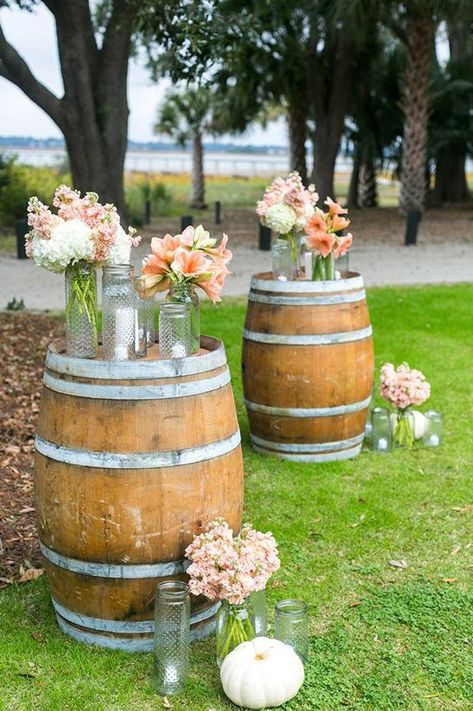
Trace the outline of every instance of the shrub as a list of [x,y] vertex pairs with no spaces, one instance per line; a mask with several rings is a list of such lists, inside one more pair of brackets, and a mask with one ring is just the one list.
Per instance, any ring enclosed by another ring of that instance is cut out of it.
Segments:
[[153,217],[166,214],[172,200],[172,195],[166,186],[162,183],[144,178],[138,178],[129,182],[125,189],[125,193],[126,205],[129,219],[132,224],[139,226],[143,224],[145,215],[145,204],[148,199],[151,203],[151,208]]

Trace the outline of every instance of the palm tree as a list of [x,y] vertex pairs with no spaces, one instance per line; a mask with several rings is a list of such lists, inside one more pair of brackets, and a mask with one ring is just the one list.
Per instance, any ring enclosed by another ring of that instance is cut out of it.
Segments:
[[162,134],[170,136],[178,145],[184,146],[192,142],[192,185],[190,207],[197,209],[205,209],[205,184],[203,158],[204,158],[203,135],[206,131],[216,132],[213,124],[212,109],[213,98],[209,89],[201,86],[197,87],[190,86],[185,89],[168,94],[158,109],[158,115],[154,130],[155,134]]

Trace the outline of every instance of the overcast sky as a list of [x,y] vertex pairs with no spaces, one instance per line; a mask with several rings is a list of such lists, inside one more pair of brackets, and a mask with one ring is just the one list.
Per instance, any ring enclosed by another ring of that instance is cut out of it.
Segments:
[[[60,96],[63,92],[57,52],[54,20],[52,15],[41,2],[33,13],[12,9],[1,9],[0,18],[4,32],[9,42],[13,44],[27,62],[38,79]],[[0,135],[31,136],[41,138],[62,136],[60,131],[51,119],[11,83],[0,77]],[[145,68],[133,60],[130,64],[128,88],[128,99],[130,108],[129,131],[129,138],[138,141],[158,140],[151,130],[159,102],[169,85],[165,80],[156,85],[150,82],[148,73]],[[285,122],[280,120],[264,130],[256,126],[239,138],[227,137],[230,142],[241,143],[287,145]],[[219,140],[226,140],[226,136]]]

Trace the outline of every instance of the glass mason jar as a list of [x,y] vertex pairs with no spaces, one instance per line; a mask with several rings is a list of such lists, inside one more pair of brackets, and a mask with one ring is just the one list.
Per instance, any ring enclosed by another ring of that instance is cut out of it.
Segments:
[[188,303],[190,308],[191,328],[191,353],[197,352],[200,348],[200,309],[199,298],[196,293],[195,286],[188,282],[173,282],[165,301],[173,303]]
[[138,301],[132,280],[133,276],[133,267],[129,264],[121,265],[106,265],[103,269],[102,292],[102,305],[103,321],[102,328],[103,350],[105,360],[122,361],[135,359],[137,349],[139,352],[138,315]]
[[162,303],[159,309],[159,344],[160,356],[165,359],[178,358],[183,358],[191,355],[191,310],[189,304],[185,303]]
[[273,243],[271,248],[272,254],[272,265],[273,279],[283,281],[292,281],[295,275],[295,269],[293,260],[291,243],[285,239],[276,239]]
[[257,591],[250,594],[249,599],[250,602],[253,607],[255,615],[255,630],[256,636],[266,636],[267,632],[267,615],[266,592],[263,588],[263,590]]
[[97,296],[96,269],[94,265],[80,260],[75,264],[67,266],[65,273],[65,304],[66,326],[66,349],[67,355],[82,358],[95,358],[97,354],[98,339],[97,328]]
[[189,665],[190,625],[190,600],[188,586],[184,581],[171,580],[162,582],[157,586],[155,604],[154,664],[153,675],[154,686],[157,693],[163,696],[173,695],[181,692],[185,689],[188,677]]
[[440,445],[442,441],[443,429],[443,421],[441,412],[430,410],[425,413],[426,423],[426,429],[422,439],[423,444],[428,447],[436,447]]
[[349,270],[349,252],[347,252],[343,255],[342,255],[336,259],[335,267],[336,267],[335,277],[338,279],[341,278],[345,278],[346,274]]
[[413,445],[415,440],[414,417],[412,412],[407,408],[405,409],[399,409],[392,418],[392,437],[394,446],[398,447],[411,448]]
[[390,451],[392,443],[391,432],[391,426],[389,414],[387,408],[381,407],[376,407],[371,410],[371,434],[370,432],[372,450],[377,452],[386,453]]
[[147,349],[154,345],[155,337],[154,314],[154,297],[146,298],[146,291],[143,289],[140,277],[134,277],[133,282],[137,298],[138,322],[137,355],[142,356],[147,354]]
[[216,641],[217,663],[219,668],[227,655],[242,642],[251,640],[256,636],[255,629],[255,613],[251,603],[248,598],[242,603],[237,605],[224,601],[218,611],[216,623]]
[[276,604],[275,609],[274,632],[275,638],[291,646],[305,664],[308,658],[309,650],[308,613],[308,605],[302,601],[291,599],[283,600]]

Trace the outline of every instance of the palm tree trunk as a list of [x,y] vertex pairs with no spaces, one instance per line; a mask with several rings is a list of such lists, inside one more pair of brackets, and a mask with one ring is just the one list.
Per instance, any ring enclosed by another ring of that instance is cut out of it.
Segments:
[[359,197],[358,199],[359,191],[360,165],[360,150],[358,144],[356,144],[353,157],[353,163],[347,198],[347,206],[351,208],[359,207]]
[[435,181],[435,185],[432,195],[432,202],[436,203],[443,202],[450,202],[455,203],[468,201],[470,196],[465,173],[466,147],[456,146],[449,146],[448,149],[441,150],[436,158]]
[[193,141],[192,156],[193,163],[192,172],[192,191],[190,207],[196,209],[204,209],[208,206],[205,203],[205,182],[203,164],[203,153],[202,134],[198,131],[194,137]]
[[361,167],[360,172],[359,197],[359,207],[366,208],[376,207],[378,204],[377,179],[375,166],[372,159],[368,159]]
[[307,126],[307,115],[305,98],[302,94],[293,99],[289,98],[289,103],[287,117],[289,140],[290,170],[298,171],[305,185],[307,182],[306,140]]
[[429,100],[428,88],[429,70],[433,55],[433,22],[432,17],[427,15],[417,16],[411,15],[408,20],[407,55],[407,64],[404,87],[404,134],[402,154],[400,203],[401,211],[405,214],[415,211],[422,212],[425,200],[425,174]]

